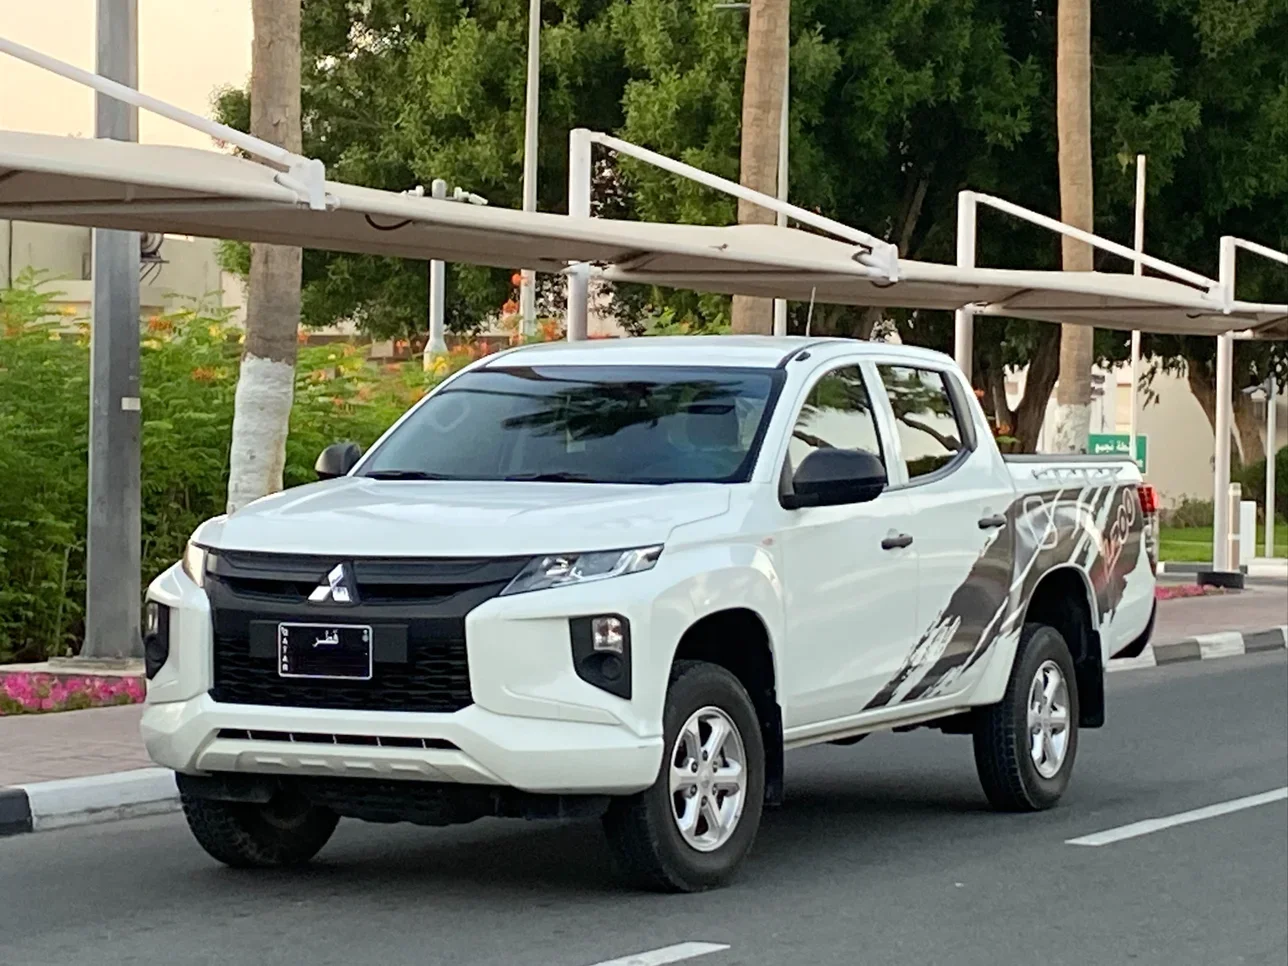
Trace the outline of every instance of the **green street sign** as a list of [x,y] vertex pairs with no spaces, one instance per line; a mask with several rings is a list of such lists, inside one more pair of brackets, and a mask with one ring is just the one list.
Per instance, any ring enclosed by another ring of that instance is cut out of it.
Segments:
[[[1090,455],[1115,456],[1129,456],[1130,434],[1100,434],[1092,433],[1089,437],[1089,451]],[[1143,434],[1137,434],[1136,461],[1142,473],[1146,472],[1147,464],[1147,437]]]

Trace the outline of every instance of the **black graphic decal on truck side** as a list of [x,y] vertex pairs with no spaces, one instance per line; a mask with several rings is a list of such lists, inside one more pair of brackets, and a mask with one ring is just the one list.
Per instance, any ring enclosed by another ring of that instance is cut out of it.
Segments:
[[[1071,565],[1090,577],[1099,623],[1109,620],[1124,596],[1127,579],[1145,551],[1138,492],[1135,485],[1100,484],[1050,490],[1017,498],[1007,509],[1008,526],[986,543],[974,565],[899,669],[864,709],[868,710],[950,693],[955,682],[1003,638],[1018,636],[1028,603],[1042,578],[1056,568]],[[1012,547],[1013,540],[1014,568],[1006,566]],[[995,589],[998,581],[1008,589],[1000,596]]]

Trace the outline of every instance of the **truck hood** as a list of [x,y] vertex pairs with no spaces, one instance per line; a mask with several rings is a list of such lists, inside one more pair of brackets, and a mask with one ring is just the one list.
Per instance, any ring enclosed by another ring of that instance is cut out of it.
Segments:
[[505,556],[630,548],[665,543],[673,528],[724,514],[731,504],[727,486],[708,484],[675,484],[663,486],[633,486],[514,482],[382,481],[350,477],[294,488],[254,502],[234,514],[209,521],[200,528],[194,539],[211,549],[356,556]]

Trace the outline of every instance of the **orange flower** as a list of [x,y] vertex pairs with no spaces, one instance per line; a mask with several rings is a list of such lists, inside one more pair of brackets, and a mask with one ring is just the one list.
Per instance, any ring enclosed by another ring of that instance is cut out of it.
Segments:
[[172,320],[158,316],[151,316],[147,322],[147,331],[155,333],[167,333],[172,331],[174,327]]
[[519,309],[519,305],[515,300],[511,299],[506,301],[502,307],[502,315],[514,315],[518,313]]
[[521,286],[523,281],[523,276],[521,272],[515,272],[512,276],[511,281],[513,286]]
[[215,381],[218,377],[218,371],[209,367],[199,367],[192,370],[191,377],[195,382],[209,383]]
[[302,328],[297,331],[297,342],[300,344],[305,344],[308,340],[308,332]]

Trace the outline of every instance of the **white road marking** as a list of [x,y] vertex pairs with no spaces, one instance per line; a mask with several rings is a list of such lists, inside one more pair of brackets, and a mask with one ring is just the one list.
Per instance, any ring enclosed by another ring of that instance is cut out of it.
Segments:
[[1278,801],[1288,800],[1288,786],[1278,789],[1164,817],[1146,820],[1065,841],[1071,845],[1100,846],[1153,833],[1172,827],[1196,822]]
[[661,966],[729,949],[729,945],[700,942],[686,942],[666,947],[639,953],[624,957],[593,964],[593,966]]

